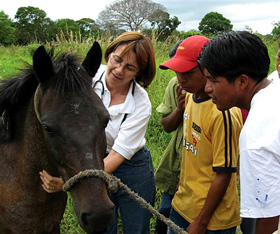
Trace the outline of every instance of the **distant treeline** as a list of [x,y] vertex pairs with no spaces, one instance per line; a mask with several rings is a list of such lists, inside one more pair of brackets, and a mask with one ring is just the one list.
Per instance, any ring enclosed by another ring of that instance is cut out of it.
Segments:
[[[102,38],[115,37],[128,30],[139,30],[152,38],[153,40],[173,43],[177,41],[182,40],[192,35],[204,35],[210,38],[224,31],[231,30],[233,26],[230,21],[217,12],[212,12],[208,13],[204,16],[199,24],[198,30],[191,30],[186,32],[176,30],[181,23],[176,16],[172,17],[166,12],[164,7],[159,4],[152,3],[145,0],[130,0],[131,2],[136,1],[142,1],[142,5],[149,4],[154,7],[154,11],[146,12],[145,16],[137,16],[131,17],[137,21],[141,20],[142,24],[137,24],[131,21],[127,22],[125,17],[120,15],[118,18],[112,18],[111,9],[114,5],[111,5],[100,13],[97,21],[89,18],[84,18],[76,21],[71,19],[60,19],[53,21],[49,18],[43,10],[35,7],[19,7],[13,20],[3,11],[0,11],[0,45],[8,46],[9,45],[27,45],[33,43],[45,43],[58,40],[61,37],[67,40],[77,40],[81,42],[94,38]],[[257,34],[263,39],[278,40],[280,33],[280,22],[274,23],[274,27],[271,34],[265,35]],[[245,26],[244,30],[252,32],[252,30],[249,26]],[[151,7],[146,7],[143,9],[151,9]],[[124,0],[120,0],[116,2],[121,2]]]

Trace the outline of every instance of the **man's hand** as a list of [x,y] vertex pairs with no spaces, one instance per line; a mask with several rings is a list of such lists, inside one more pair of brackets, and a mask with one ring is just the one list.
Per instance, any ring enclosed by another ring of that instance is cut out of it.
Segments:
[[179,84],[176,88],[177,95],[177,99],[178,107],[183,113],[185,109],[185,99],[186,93]]
[[189,234],[205,234],[207,229],[207,225],[203,225],[198,223],[199,222],[194,221],[194,222],[190,224],[186,230],[188,233]]

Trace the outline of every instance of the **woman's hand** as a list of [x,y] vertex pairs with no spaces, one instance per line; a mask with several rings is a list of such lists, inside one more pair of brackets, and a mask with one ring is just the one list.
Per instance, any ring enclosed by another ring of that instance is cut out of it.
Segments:
[[42,186],[45,191],[49,193],[53,193],[57,192],[62,191],[62,187],[64,183],[64,181],[59,177],[54,177],[49,174],[49,173],[44,170],[41,172],[39,172],[42,183],[43,182]]

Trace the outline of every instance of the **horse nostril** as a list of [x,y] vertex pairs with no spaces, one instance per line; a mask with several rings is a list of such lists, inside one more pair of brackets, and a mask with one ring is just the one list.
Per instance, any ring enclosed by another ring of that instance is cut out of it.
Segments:
[[97,213],[93,211],[89,212],[90,211],[85,212],[87,211],[82,212],[80,216],[81,225],[87,233],[101,233],[106,231],[110,224],[113,219],[114,215],[114,209],[107,209],[109,210]]
[[81,216],[81,221],[82,225],[86,227],[87,225],[88,227],[88,217],[87,219],[88,214],[86,213],[82,213]]

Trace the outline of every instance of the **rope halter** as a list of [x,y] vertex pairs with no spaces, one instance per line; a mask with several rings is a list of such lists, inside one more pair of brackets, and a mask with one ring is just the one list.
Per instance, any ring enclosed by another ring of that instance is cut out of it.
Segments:
[[41,87],[41,86],[40,82],[39,85],[38,85],[34,94],[34,108],[37,118],[40,123],[42,123],[41,116],[38,109],[39,103],[39,91]]

